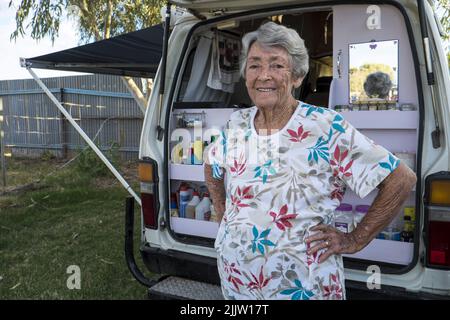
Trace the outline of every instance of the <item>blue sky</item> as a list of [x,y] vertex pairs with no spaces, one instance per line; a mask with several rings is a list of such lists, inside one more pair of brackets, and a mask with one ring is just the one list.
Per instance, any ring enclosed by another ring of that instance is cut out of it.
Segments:
[[[0,80],[19,79],[27,79],[32,77],[25,69],[20,67],[19,62],[20,57],[28,58],[37,56],[74,47],[78,45],[78,37],[76,31],[77,29],[74,23],[69,21],[64,21],[60,27],[59,37],[55,41],[53,45],[49,39],[43,39],[38,42],[30,37],[19,38],[15,41],[10,41],[10,35],[15,29],[15,10],[12,8],[8,8],[9,0],[0,0]],[[78,74],[81,73],[73,73],[57,71],[34,69],[38,76],[42,78],[47,77],[54,77]]]

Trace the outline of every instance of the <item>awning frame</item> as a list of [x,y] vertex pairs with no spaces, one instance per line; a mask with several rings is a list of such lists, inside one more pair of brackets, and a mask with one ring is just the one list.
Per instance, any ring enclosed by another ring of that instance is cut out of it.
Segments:
[[26,61],[26,59],[21,58],[20,62],[22,67],[26,68],[27,70],[44,92],[66,118],[75,129],[92,149],[100,159],[108,168],[118,180],[127,191],[129,193],[130,193],[140,206],[142,205],[141,199],[134,191],[131,187],[122,176],[115,168],[111,163],[90,138],[76,122],[71,115],[62,105],[58,100],[48,88],[37,75],[34,71],[31,66],[32,64]]

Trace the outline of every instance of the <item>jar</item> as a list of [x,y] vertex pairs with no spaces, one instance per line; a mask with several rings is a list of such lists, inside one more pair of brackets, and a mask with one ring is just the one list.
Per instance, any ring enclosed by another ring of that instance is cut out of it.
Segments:
[[342,111],[351,111],[351,107],[348,105],[342,105]]
[[377,106],[377,110],[381,110],[383,111],[387,110],[387,105],[385,103],[381,103],[383,104],[380,104]]
[[335,228],[345,233],[350,233],[353,229],[353,209],[351,204],[343,203],[342,202],[340,206],[336,208],[335,213],[334,224]]
[[360,111],[361,109],[360,110],[361,105],[357,104],[353,104],[355,105],[352,105],[352,111]]
[[394,103],[388,103],[387,108],[387,109],[392,111],[396,111],[398,110],[396,104]]
[[370,207],[369,205],[357,205],[355,208],[354,217],[353,215],[354,224],[355,229],[356,227],[362,220],[367,213]]
[[361,104],[360,107],[360,111],[368,111],[369,109],[368,105],[366,104]]
[[410,103],[405,103],[401,105],[400,108],[401,111],[415,111],[416,109],[415,105]]

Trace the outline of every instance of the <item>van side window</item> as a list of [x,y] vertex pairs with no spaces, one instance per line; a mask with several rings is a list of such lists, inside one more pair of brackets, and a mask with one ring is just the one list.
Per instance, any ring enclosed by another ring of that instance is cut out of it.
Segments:
[[194,57],[197,47],[193,47],[189,53],[184,71],[181,81],[180,87],[177,99],[175,100],[180,101],[184,101],[184,96],[186,92],[187,86],[191,75]]
[[304,101],[310,104],[324,107],[328,107],[329,103],[329,95],[332,78],[332,56],[326,56],[324,57],[310,60],[310,70],[306,78],[305,78],[302,91],[300,93],[300,100]]
[[231,97],[231,93],[213,89],[207,86],[211,65],[211,48],[213,40],[213,35],[211,31],[203,34],[196,40],[195,47],[189,54],[185,69],[183,73],[182,80],[178,97],[178,102],[219,102],[227,104],[229,103]]

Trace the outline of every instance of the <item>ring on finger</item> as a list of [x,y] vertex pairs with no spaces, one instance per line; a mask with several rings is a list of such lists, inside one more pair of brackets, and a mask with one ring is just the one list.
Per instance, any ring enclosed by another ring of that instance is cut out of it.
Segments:
[[325,242],[326,247],[327,246],[328,247],[330,243],[329,242],[327,239]]

